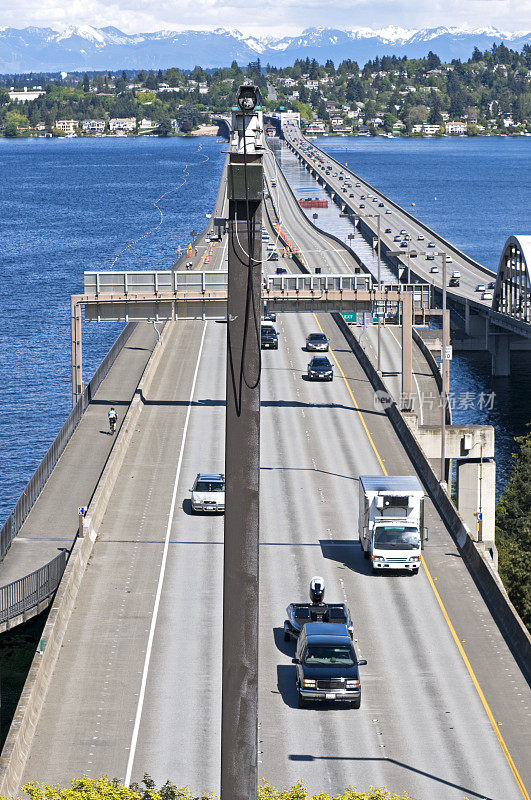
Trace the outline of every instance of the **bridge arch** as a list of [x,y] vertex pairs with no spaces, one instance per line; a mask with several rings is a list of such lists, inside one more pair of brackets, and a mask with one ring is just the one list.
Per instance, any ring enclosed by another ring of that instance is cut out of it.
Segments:
[[492,307],[494,311],[500,312],[531,324],[531,235],[511,235],[505,243],[500,261]]

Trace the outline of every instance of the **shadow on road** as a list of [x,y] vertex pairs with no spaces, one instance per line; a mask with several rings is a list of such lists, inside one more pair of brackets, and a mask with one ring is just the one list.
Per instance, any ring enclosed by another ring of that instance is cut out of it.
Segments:
[[285,704],[291,708],[298,708],[298,703],[296,685],[296,667],[293,665],[277,665],[277,687]]
[[295,646],[294,641],[288,642],[284,641],[284,627],[277,627],[273,629],[275,644],[278,650],[285,655],[291,657],[295,656]]
[[299,762],[329,761],[372,762],[384,762],[387,764],[392,764],[406,771],[414,773],[425,777],[439,784],[454,788],[463,793],[468,797],[482,798],[480,800],[496,800],[491,796],[482,792],[478,792],[414,767],[413,766],[389,757],[381,758],[377,757],[347,756],[315,756],[308,754],[291,754],[287,756],[289,760]]
[[360,574],[370,575],[370,564],[363,556],[363,552],[360,544],[358,540],[336,540],[328,539],[326,540],[320,540],[320,544],[322,552],[324,558],[335,561],[342,564],[351,570]]

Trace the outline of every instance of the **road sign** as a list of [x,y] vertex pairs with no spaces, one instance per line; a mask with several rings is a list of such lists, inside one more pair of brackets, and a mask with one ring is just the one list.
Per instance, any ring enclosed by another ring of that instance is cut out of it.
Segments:
[[445,347],[445,360],[451,361],[453,356],[453,352],[452,347],[453,346],[449,345]]
[[342,313],[343,319],[348,323],[355,323],[357,320],[357,312],[350,312],[348,313]]
[[86,512],[86,507],[78,507],[78,516],[84,516]]
[[483,518],[482,512],[477,512],[476,516],[478,521],[482,521],[482,516]]

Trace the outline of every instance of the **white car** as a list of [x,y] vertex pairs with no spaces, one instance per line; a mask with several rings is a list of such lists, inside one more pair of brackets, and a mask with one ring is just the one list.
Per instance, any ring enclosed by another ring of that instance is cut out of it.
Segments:
[[439,270],[438,266],[435,265],[431,267],[430,272],[431,273],[438,273],[439,271]]
[[420,241],[424,240],[424,236],[423,234],[419,234],[417,237],[418,240]]
[[481,300],[493,300],[493,292],[489,290],[484,292],[483,292]]
[[193,486],[191,490],[191,508],[192,512],[220,513],[225,511],[225,479],[223,474],[215,474],[199,473],[196,478]]
[[478,292],[485,292],[486,290],[486,285],[484,284],[478,284],[476,287],[475,291]]

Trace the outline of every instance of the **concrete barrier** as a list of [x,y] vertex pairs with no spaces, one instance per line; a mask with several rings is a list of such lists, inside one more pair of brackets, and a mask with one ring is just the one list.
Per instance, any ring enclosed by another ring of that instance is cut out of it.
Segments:
[[14,798],[17,794],[33,738],[71,613],[74,607],[82,579],[117,478],[143,406],[143,395],[148,391],[159,363],[163,355],[172,326],[167,323],[148,361],[93,496],[84,521],[83,536],[79,536],[74,543],[67,566],[53,602],[42,636],[42,652],[37,651],[31,666],[0,757],[0,796]]
[[[531,637],[511,602],[499,576],[493,567],[488,554],[470,536],[467,528],[447,492],[441,485],[420,445],[404,419],[395,402],[386,408],[386,412],[428,494],[459,549],[462,557],[468,569],[521,670],[527,681],[531,683]],[[341,315],[337,312],[332,315],[366,374],[374,390],[388,393],[385,385]]]

